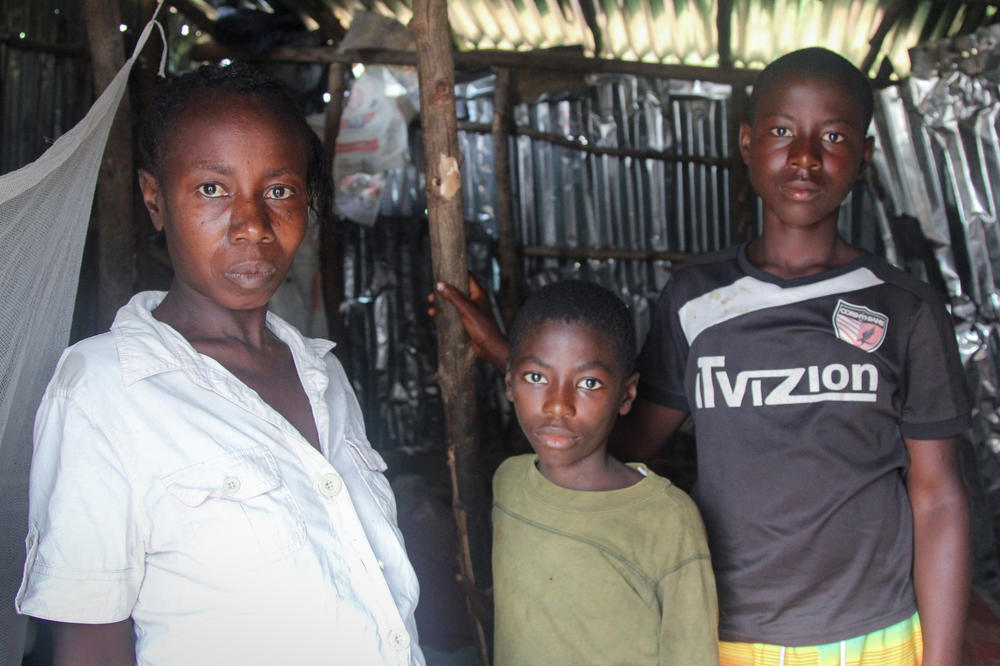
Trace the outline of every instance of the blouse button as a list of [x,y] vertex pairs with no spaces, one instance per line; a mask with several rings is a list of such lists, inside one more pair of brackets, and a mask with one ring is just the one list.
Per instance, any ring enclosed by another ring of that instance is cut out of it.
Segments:
[[239,478],[232,476],[227,476],[223,482],[223,487],[224,491],[228,494],[233,494],[239,491],[241,487],[241,483]]
[[329,473],[324,475],[320,478],[319,485],[320,492],[325,496],[329,497],[333,497],[339,494],[343,486],[343,483],[340,477],[334,473]]
[[394,647],[399,650],[403,650],[409,647],[410,639],[408,632],[404,631],[394,630],[390,632],[390,641],[393,646]]

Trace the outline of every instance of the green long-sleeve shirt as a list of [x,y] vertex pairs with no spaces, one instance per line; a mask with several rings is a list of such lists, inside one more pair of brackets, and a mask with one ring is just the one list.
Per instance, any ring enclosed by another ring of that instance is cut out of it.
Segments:
[[597,492],[574,491],[552,484],[536,469],[534,454],[507,459],[494,476],[494,526],[493,567],[496,622],[495,666],[579,664],[666,664],[690,666],[717,664],[717,599],[703,524],[694,503],[669,481],[640,466],[632,465],[647,478],[626,489]]

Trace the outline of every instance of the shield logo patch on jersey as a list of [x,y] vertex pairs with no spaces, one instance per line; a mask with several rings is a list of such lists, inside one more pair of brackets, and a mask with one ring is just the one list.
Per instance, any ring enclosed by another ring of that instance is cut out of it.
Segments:
[[833,327],[838,338],[867,352],[871,352],[877,349],[883,342],[888,324],[888,317],[884,314],[872,310],[866,307],[852,304],[839,299],[833,315]]

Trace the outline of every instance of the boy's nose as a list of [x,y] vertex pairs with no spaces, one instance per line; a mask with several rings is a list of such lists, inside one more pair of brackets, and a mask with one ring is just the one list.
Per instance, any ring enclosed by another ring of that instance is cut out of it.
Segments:
[[543,407],[545,413],[556,417],[567,418],[575,415],[575,407],[573,399],[572,390],[557,386],[553,386],[547,393]]
[[230,225],[230,241],[247,241],[257,243],[266,243],[274,240],[274,232],[264,203],[248,197],[236,197],[231,210]]
[[807,136],[797,138],[790,147],[789,154],[789,162],[793,167],[809,169],[816,168],[821,162],[821,155],[819,141]]

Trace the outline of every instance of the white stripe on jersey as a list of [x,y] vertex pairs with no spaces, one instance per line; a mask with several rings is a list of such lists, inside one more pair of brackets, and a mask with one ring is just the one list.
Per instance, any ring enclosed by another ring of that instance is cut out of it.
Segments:
[[711,327],[737,317],[768,308],[788,305],[826,296],[872,287],[885,282],[867,268],[859,268],[851,272],[814,283],[791,287],[783,287],[748,276],[742,278],[729,285],[706,293],[686,303],[680,309],[678,314],[688,345],[692,345],[697,336]]

